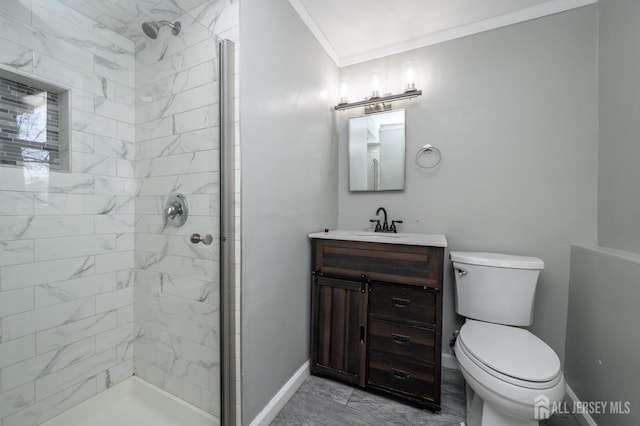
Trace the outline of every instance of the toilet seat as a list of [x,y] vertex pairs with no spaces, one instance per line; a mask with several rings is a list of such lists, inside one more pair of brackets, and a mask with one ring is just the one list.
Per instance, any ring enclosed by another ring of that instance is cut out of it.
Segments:
[[461,329],[458,338],[458,349],[464,351],[465,355],[477,366],[494,377],[508,383],[525,388],[536,389],[545,389],[557,385],[563,378],[559,359],[553,350],[544,342],[526,330],[508,326],[472,320],[468,320]]

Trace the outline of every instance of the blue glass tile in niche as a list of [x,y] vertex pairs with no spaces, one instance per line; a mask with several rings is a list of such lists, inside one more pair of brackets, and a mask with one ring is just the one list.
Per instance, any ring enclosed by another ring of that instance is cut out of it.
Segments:
[[69,160],[68,107],[68,91],[56,88],[17,75],[13,76],[4,71],[0,77],[0,165],[31,167],[36,166],[58,171],[68,171]]

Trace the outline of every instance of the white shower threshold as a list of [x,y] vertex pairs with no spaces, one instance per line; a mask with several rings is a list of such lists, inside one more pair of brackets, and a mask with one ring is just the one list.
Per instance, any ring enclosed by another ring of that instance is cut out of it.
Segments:
[[135,376],[133,376],[45,422],[40,426],[146,426],[219,426],[219,420],[206,412],[158,388]]

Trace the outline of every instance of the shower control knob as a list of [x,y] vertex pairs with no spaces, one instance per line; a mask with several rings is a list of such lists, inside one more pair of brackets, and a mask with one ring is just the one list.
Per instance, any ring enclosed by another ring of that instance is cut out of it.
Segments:
[[167,226],[181,227],[186,222],[188,215],[188,206],[186,198],[183,194],[175,193],[169,195],[163,212],[165,228]]
[[209,245],[212,243],[213,239],[212,235],[208,234],[207,234],[203,236],[197,233],[195,233],[190,236],[190,240],[193,244],[202,243],[205,245]]

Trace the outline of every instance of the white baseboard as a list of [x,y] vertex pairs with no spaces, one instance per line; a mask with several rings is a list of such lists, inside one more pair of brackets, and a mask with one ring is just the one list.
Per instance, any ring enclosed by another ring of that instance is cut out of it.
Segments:
[[250,424],[252,426],[268,426],[275,418],[280,411],[303,383],[310,376],[310,362],[306,361],[293,375],[269,402],[264,408],[253,420]]
[[445,353],[443,353],[441,363],[442,367],[447,368],[459,370],[459,365],[455,356],[451,354]]
[[[574,415],[578,421],[582,426],[598,426],[594,419],[589,415],[591,414],[584,412],[574,414]],[[566,388],[566,395],[570,401],[571,407],[573,412],[576,412],[573,408],[580,401],[575,393],[567,383]]]

